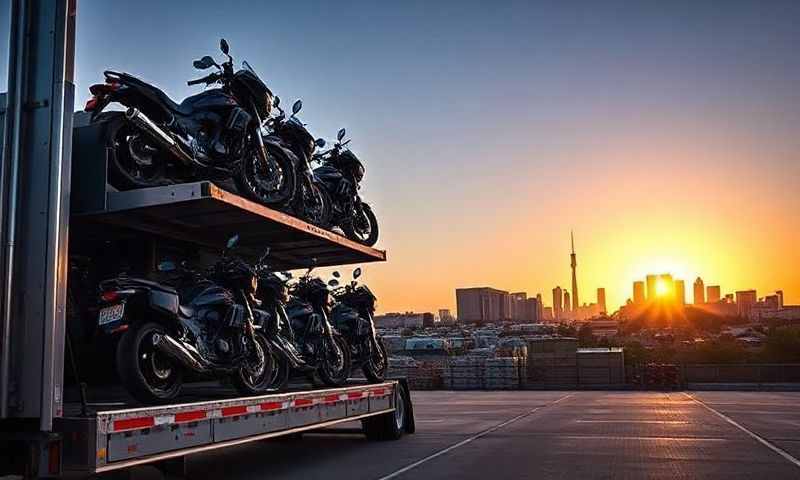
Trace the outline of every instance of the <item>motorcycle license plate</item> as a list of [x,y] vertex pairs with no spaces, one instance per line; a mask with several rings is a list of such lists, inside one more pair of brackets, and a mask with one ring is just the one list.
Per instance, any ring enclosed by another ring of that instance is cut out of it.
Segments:
[[119,320],[123,318],[125,303],[120,303],[122,304],[115,305],[101,309],[99,313],[98,320],[98,325],[102,325],[114,322]]

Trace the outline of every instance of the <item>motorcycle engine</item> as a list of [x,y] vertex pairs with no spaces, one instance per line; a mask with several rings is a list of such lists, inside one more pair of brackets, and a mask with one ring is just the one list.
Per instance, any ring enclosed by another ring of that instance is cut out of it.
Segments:
[[229,161],[233,157],[239,157],[242,153],[246,136],[246,129],[252,117],[243,108],[237,107],[232,109],[228,117],[221,122],[219,117],[205,119],[202,123],[203,127],[197,131],[197,136],[192,138],[191,145],[197,158],[204,158],[213,162]]

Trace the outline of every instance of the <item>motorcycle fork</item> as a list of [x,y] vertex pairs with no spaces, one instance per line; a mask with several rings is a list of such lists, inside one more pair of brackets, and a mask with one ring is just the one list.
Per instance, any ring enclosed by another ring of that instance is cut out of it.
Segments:
[[252,109],[256,119],[254,135],[255,134],[259,159],[262,167],[267,174],[271,171],[267,151],[261,133],[261,129],[262,121],[258,114],[256,107],[252,104]]

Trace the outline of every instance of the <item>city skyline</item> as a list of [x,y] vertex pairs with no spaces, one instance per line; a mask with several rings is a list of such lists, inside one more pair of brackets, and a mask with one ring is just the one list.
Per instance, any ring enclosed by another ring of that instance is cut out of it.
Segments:
[[[272,16],[269,5],[254,4],[243,10],[206,2],[192,9],[150,0],[107,8],[95,0],[84,0],[76,15],[75,104],[80,108],[105,68],[123,70],[154,82],[175,100],[199,92],[185,81],[197,77],[191,60],[218,51],[219,36],[227,37],[236,60],[247,60],[287,106],[302,97],[301,118],[315,136],[331,139],[344,126],[366,170],[363,196],[374,208],[382,229],[378,247],[389,251],[387,263],[363,266],[365,281],[379,298],[379,311],[456,309],[452,289],[459,285],[502,285],[510,291],[541,292],[547,300],[554,285],[570,288],[565,232],[574,226],[580,249],[579,293],[605,287],[607,307],[614,310],[630,296],[631,280],[666,271],[690,284],[698,277],[715,279],[729,291],[752,289],[765,292],[783,289],[788,303],[800,303],[800,248],[800,211],[798,146],[800,58],[797,54],[797,3],[728,4],[724,10],[703,2],[633,3],[620,8],[595,9],[591,5],[519,3],[498,6],[464,1],[455,9],[446,4],[357,2],[347,5],[307,2],[282,5],[284,18],[303,18],[302,26],[281,21],[265,30],[261,19]],[[307,70],[309,57],[325,75],[297,75]],[[153,28],[143,38],[139,26],[146,22]],[[476,72],[475,56],[485,63]]]

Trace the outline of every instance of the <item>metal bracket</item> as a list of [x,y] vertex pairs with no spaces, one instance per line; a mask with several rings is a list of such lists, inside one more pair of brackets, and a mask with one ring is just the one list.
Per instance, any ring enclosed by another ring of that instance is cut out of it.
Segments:
[[49,99],[44,99],[42,100],[36,100],[27,102],[23,104],[23,108],[27,111],[33,110],[39,108],[44,108],[49,106]]

